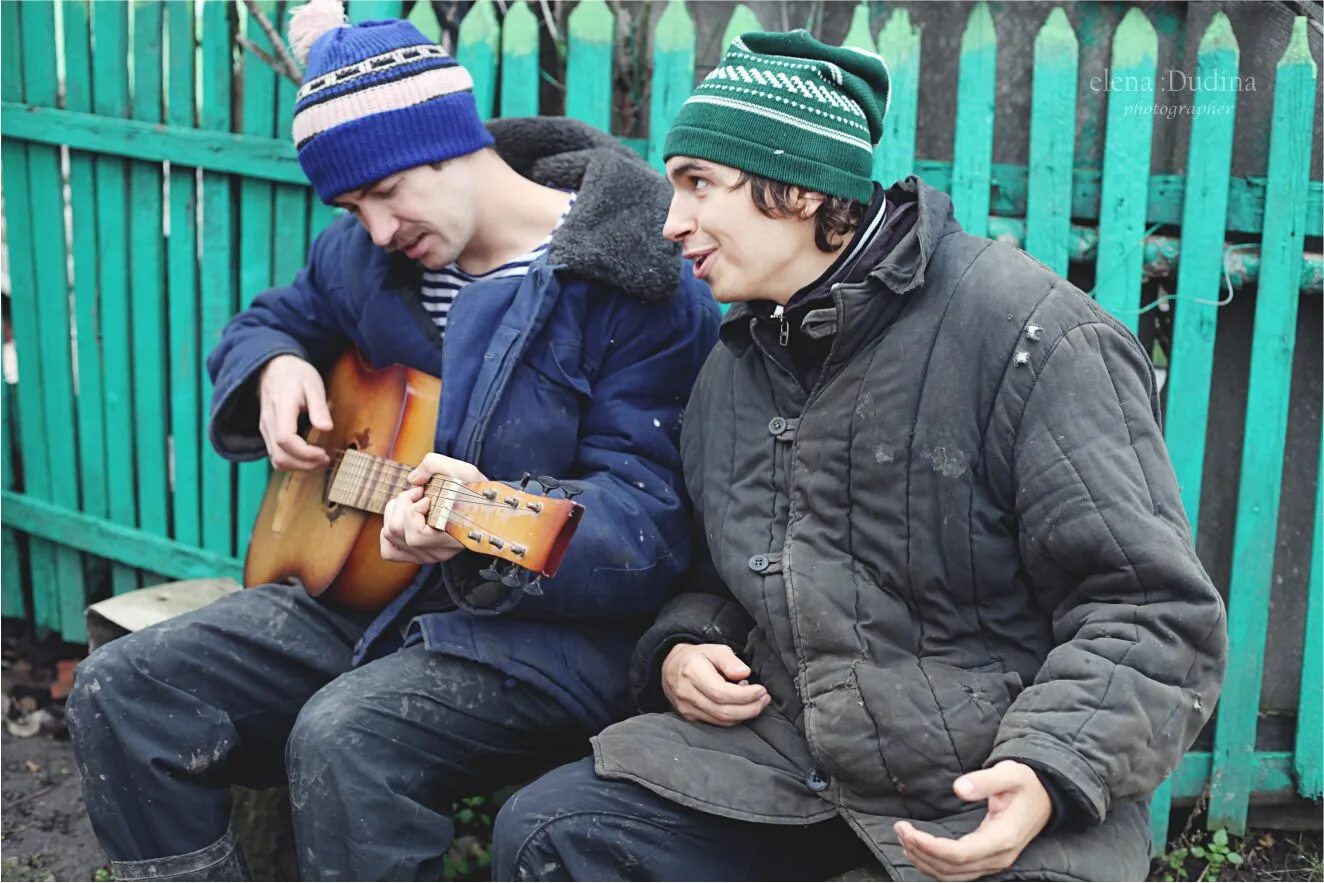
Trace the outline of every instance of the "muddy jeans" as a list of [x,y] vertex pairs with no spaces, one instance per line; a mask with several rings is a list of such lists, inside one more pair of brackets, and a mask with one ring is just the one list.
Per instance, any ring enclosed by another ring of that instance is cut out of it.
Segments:
[[733,820],[684,807],[632,782],[597,777],[591,756],[556,769],[515,794],[502,808],[495,825],[493,845],[494,880],[640,880],[822,880],[868,864],[877,865],[868,849],[841,818],[809,825],[776,825]]
[[241,879],[247,874],[229,829],[231,783],[264,788],[288,781],[300,870],[304,879],[442,879],[443,858],[455,831],[449,813],[453,800],[529,779],[540,770],[588,752],[587,734],[555,701],[490,667],[413,646],[350,670],[352,648],[372,617],[335,610],[310,599],[299,587],[273,585],[238,592],[196,611],[108,643],[80,664],[67,715],[89,815],[118,879]]

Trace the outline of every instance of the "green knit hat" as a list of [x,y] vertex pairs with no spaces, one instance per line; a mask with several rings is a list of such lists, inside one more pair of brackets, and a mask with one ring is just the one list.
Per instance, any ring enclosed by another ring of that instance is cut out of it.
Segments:
[[734,40],[716,68],[703,80],[679,111],[664,145],[664,161],[678,155],[710,160],[770,179],[830,195],[866,202],[872,197],[873,146],[879,141],[890,96],[889,74],[881,57],[869,52],[824,44],[802,29],[789,32],[750,32]]

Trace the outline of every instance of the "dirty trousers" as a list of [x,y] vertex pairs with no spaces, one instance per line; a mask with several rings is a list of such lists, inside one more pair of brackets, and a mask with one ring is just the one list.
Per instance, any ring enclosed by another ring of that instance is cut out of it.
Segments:
[[559,767],[517,793],[506,802],[496,820],[493,841],[494,880],[521,880],[663,881],[667,880],[798,881],[831,878],[868,864],[879,870],[868,848],[840,818],[808,825],[778,825],[723,818],[678,804],[632,782],[597,777],[590,757]]
[[70,731],[93,827],[119,879],[243,879],[247,873],[229,827],[232,783],[263,788],[288,782],[301,875],[305,879],[442,879],[444,855],[455,833],[450,811],[454,800],[530,779],[543,769],[588,753],[587,733],[554,700],[488,666],[411,646],[351,670],[352,648],[372,618],[322,606],[297,586],[271,585],[238,592],[201,609],[111,642],[92,653],[79,667],[67,708]]

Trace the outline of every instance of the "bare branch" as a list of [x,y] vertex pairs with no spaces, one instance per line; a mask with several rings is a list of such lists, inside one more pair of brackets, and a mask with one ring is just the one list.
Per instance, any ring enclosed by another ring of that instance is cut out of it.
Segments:
[[[258,23],[273,46],[280,61],[280,66],[272,65],[278,72],[283,74],[293,81],[297,87],[303,81],[303,71],[297,60],[293,56],[280,36],[278,31],[253,0],[243,0],[249,13]],[[251,47],[257,51],[256,46]]]
[[241,46],[255,54],[261,61],[271,68],[278,74],[287,77],[297,86],[301,85],[301,80],[295,76],[277,59],[266,52],[244,36],[236,36]]

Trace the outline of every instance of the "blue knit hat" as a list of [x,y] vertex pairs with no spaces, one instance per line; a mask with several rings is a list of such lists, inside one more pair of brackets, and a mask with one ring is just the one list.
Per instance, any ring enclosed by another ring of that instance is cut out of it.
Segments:
[[290,45],[306,66],[305,80],[298,91],[293,122],[293,135],[301,167],[324,203],[406,169],[468,154],[494,143],[477,113],[470,73],[408,22],[400,20],[369,21],[355,26],[345,23],[343,5],[337,0],[315,0],[294,11],[290,27]]

